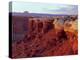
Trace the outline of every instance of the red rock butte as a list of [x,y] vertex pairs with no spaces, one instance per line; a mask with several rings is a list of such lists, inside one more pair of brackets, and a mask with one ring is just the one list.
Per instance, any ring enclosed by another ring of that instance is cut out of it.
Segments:
[[[12,38],[13,36],[12,51],[12,58],[31,57],[38,57],[53,56],[57,56],[70,55],[74,55],[78,54],[78,36],[77,21],[77,19],[78,21],[77,16],[69,16],[70,18],[68,19],[63,16],[43,17],[26,17],[16,16],[12,16],[12,22],[13,28],[12,26],[13,30],[13,34]],[[63,23],[61,22],[60,21],[60,20],[64,20]]]

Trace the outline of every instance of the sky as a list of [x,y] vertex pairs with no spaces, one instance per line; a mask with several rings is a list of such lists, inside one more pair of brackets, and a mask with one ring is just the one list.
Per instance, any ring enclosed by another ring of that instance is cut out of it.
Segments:
[[73,5],[59,4],[45,3],[41,3],[37,2],[39,3],[33,2],[12,2],[12,12],[21,12],[28,11],[30,13],[38,13],[51,14],[64,14],[73,15],[78,14],[78,6],[77,5]]

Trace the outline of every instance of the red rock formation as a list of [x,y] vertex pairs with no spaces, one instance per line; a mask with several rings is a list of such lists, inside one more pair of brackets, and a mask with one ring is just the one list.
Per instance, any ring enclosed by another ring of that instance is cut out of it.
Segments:
[[53,21],[48,21],[44,20],[46,21],[36,20],[38,21],[34,20],[30,20],[28,24],[28,29],[29,27],[28,32],[28,34],[27,32],[23,40],[19,40],[14,42],[12,45],[12,56],[13,58],[28,57],[36,57],[51,56],[56,56],[69,55],[73,55],[78,54],[78,41],[77,37],[78,38],[77,34],[79,33],[76,32],[74,33],[70,31],[66,31],[63,29],[59,30],[55,29],[55,25],[53,25]]

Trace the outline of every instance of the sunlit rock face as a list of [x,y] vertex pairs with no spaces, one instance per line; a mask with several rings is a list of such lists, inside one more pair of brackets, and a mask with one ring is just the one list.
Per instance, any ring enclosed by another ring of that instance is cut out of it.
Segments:
[[55,25],[55,29],[59,30],[63,29],[64,23],[63,25],[63,20],[55,19],[53,23]]
[[74,32],[79,29],[76,28],[78,28],[77,25],[78,27],[77,21],[79,20],[74,20],[76,21],[66,21],[64,24],[64,30],[67,31]]

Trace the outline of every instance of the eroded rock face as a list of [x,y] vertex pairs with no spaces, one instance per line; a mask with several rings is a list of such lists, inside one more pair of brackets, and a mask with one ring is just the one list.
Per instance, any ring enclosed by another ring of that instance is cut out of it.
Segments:
[[[26,57],[38,57],[49,56],[53,56],[68,55],[73,55],[78,54],[78,38],[77,40],[78,36],[77,30],[76,28],[78,27],[73,27],[72,31],[71,32],[71,27],[76,25],[75,22],[77,20],[73,20],[71,24],[71,22],[66,22],[66,21],[62,24],[58,21],[59,19],[55,21],[55,18],[53,18],[50,20],[47,18],[43,19],[45,18],[39,18],[39,19],[34,17],[29,20],[27,25],[29,26],[27,27],[28,29],[26,33],[25,34],[24,38],[21,40],[15,40],[17,41],[13,42],[12,47],[12,56],[13,58]],[[75,17],[74,19],[76,19]]]

